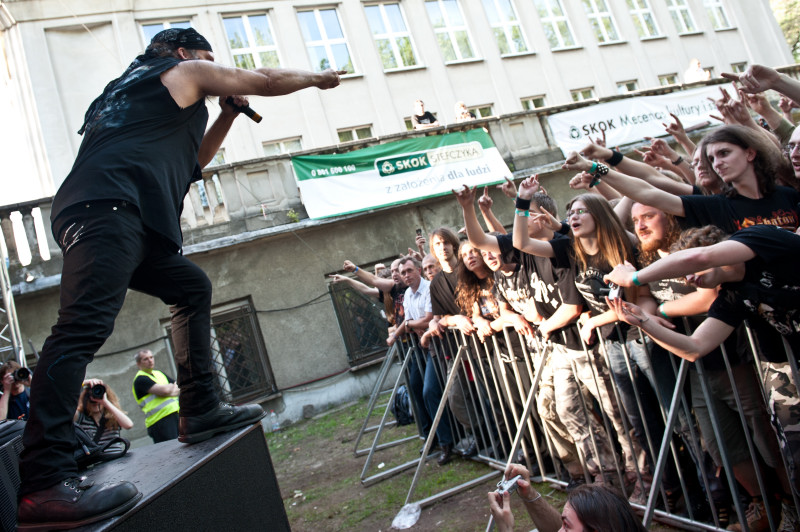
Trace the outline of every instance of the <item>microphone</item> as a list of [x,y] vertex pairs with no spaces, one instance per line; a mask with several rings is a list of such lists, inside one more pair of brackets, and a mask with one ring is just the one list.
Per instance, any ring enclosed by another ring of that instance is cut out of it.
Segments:
[[231,106],[238,111],[244,114],[256,123],[260,123],[262,120],[262,116],[255,111],[248,105],[244,106],[240,106],[235,104],[232,96],[228,96],[225,101],[225,103]]

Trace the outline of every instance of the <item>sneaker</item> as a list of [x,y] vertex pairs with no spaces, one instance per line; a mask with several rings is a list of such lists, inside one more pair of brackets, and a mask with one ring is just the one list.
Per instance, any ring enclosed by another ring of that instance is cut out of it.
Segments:
[[236,406],[221,402],[217,406],[205,414],[198,416],[179,416],[179,435],[178,440],[183,443],[196,443],[204,441],[219,433],[237,429],[254,423],[266,416],[266,412],[258,405],[252,404]]
[[800,532],[800,520],[798,516],[796,508],[785,501],[781,505],[781,521],[777,532]]
[[[749,505],[746,511],[745,516],[747,523],[747,527],[750,532],[766,532],[770,530],[768,516],[763,501],[759,500],[753,500]],[[740,522],[728,526],[727,530],[731,531],[740,532],[744,530]]]
[[135,506],[143,496],[131,482],[106,483],[95,485],[84,477],[73,477],[47,489],[27,494],[21,497],[18,506],[18,531],[38,531],[71,529],[89,524],[121,514]]

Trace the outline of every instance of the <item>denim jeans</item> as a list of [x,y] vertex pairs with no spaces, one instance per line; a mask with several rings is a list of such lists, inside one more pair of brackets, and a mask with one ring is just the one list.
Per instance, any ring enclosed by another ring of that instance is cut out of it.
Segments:
[[214,390],[210,353],[210,319],[211,283],[201,269],[179,253],[177,246],[145,227],[136,209],[121,201],[100,201],[67,209],[53,223],[53,232],[62,250],[63,262],[58,320],[44,344],[32,381],[30,417],[23,437],[24,449],[20,459],[21,495],[47,488],[77,473],[73,452],[74,431],[72,422],[86,370],[94,355],[110,335],[129,288],[157,297],[170,306],[180,397],[181,415],[199,415],[211,409],[219,401]]
[[[412,359],[409,365],[409,386],[411,395],[417,406],[417,411],[421,419],[417,420],[423,435],[427,438],[440,403],[442,399],[442,387],[436,366],[438,362],[432,359],[429,351],[425,350],[424,355],[420,355],[415,349],[409,355]],[[453,439],[450,424],[450,415],[449,410],[445,408],[436,431],[439,445],[452,445]]]

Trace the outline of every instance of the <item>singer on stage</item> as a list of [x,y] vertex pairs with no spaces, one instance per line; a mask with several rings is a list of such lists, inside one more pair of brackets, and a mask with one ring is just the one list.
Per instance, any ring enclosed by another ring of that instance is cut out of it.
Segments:
[[[142,497],[130,481],[92,486],[80,480],[73,456],[73,419],[87,365],[110,334],[128,288],[157,297],[170,307],[180,398],[179,440],[188,444],[201,441],[217,433],[257,422],[264,414],[259,405],[232,406],[220,402],[213,387],[210,351],[211,282],[204,272],[181,254],[182,238],[179,219],[184,198],[192,182],[201,178],[201,168],[212,160],[239,111],[225,102],[226,96],[242,94],[276,96],[311,87],[329,89],[339,85],[339,72],[329,71],[318,73],[281,69],[246,70],[215,65],[210,43],[193,29],[168,29],[157,34],[144,52],[89,106],[80,133],[84,135],[74,166],[55,195],[51,219],[53,233],[63,253],[59,318],[45,344],[33,377],[30,417],[24,434],[20,470],[22,481],[18,512],[19,530],[46,530],[72,528],[124,513]],[[205,97],[220,96],[221,114],[206,132],[208,115]],[[235,97],[236,107],[247,106],[246,98]]]

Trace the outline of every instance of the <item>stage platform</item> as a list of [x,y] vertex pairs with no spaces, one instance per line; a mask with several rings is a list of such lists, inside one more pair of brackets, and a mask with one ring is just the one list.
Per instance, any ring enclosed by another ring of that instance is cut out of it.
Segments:
[[192,445],[181,444],[176,440],[132,449],[124,458],[96,466],[83,474],[98,483],[125,480],[132,481],[143,495],[137,505],[125,514],[75,530],[86,531],[122,531],[229,530],[268,530],[278,532],[290,530],[262,427],[260,423],[240,430],[222,434],[204,442]]

